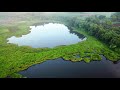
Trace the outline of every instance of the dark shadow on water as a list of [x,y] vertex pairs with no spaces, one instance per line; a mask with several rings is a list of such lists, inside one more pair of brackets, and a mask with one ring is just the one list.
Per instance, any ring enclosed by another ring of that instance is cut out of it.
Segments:
[[85,36],[75,31],[70,30],[70,34],[71,33],[76,35],[83,40],[85,37]]
[[120,62],[118,61],[113,61],[114,64],[118,64]]

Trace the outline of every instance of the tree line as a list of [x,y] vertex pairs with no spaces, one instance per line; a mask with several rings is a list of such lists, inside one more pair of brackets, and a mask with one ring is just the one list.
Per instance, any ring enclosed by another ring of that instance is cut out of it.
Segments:
[[[83,20],[78,17],[67,18],[65,19],[66,21],[69,25],[69,26],[79,28],[84,28],[84,30],[86,30],[90,35],[94,36],[100,40],[105,43],[112,49],[116,51],[120,52],[120,23],[119,25],[120,21],[120,12],[115,12],[117,13],[113,13],[110,17],[107,17],[103,15],[95,15],[88,17],[84,20]],[[117,26],[114,25],[117,24]]]

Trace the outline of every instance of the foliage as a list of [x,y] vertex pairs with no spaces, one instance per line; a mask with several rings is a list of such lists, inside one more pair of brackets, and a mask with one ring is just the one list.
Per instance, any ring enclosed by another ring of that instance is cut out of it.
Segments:
[[94,36],[108,45],[109,45],[110,48],[114,50],[116,49],[114,48],[120,48],[120,27],[113,27],[113,25],[111,19],[105,18],[105,16],[102,20],[100,19],[98,18],[100,17],[93,17],[95,16],[86,18],[86,22],[83,24],[82,28],[83,28],[88,32],[90,32],[88,33]]
[[[79,43],[65,46],[60,46],[53,48],[34,48],[26,46],[18,46],[14,44],[7,44],[7,38],[11,37],[12,36],[21,36],[21,35],[29,33],[29,28],[28,26],[32,25],[35,23],[44,22],[42,21],[36,21],[38,20],[32,21],[26,21],[17,23],[13,25],[1,26],[0,27],[0,77],[3,78],[7,77],[16,78],[21,78],[22,76],[16,73],[22,70],[24,70],[33,65],[33,64],[42,63],[48,60],[53,60],[60,57],[66,60],[69,60],[74,62],[79,61],[84,61],[87,63],[88,63],[94,60],[101,60],[101,59],[100,55],[102,54],[107,58],[112,61],[115,61],[120,60],[120,55],[119,53],[114,51],[109,48],[108,47],[108,46],[97,39],[95,37],[100,38],[100,40],[104,40],[107,42],[111,40],[111,36],[114,36],[115,33],[112,32],[118,32],[119,31],[118,28],[115,28],[114,31],[113,30],[109,32],[109,29],[106,33],[107,28],[103,27],[101,23],[100,24],[99,19],[90,21],[92,19],[88,18],[87,17],[88,21],[87,22],[83,20],[82,20],[78,17],[67,18],[61,19],[62,18],[61,15],[58,19],[58,17],[54,17],[53,21],[58,20],[71,28],[71,30],[73,30],[84,35],[88,39]],[[118,42],[116,44],[116,38],[112,39],[112,41],[108,43],[114,42],[112,46],[110,47],[115,47],[115,49],[118,49],[118,44],[120,45]],[[79,59],[78,57],[77,59],[76,55],[80,55]],[[110,23],[106,23],[110,26],[112,24]],[[119,40],[119,36],[117,36],[117,40]],[[104,17],[99,18],[102,19],[104,19]],[[96,18],[98,17],[94,17],[94,19]],[[70,20],[73,19],[72,21]],[[84,25],[84,29],[83,27]]]

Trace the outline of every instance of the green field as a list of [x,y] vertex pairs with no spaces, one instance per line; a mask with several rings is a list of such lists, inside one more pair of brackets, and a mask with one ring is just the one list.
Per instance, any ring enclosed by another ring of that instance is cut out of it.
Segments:
[[[59,46],[52,48],[33,48],[29,46],[18,46],[14,44],[7,44],[7,38],[11,37],[12,36],[16,36],[18,37],[24,34],[30,33],[29,32],[30,28],[29,27],[30,25],[34,25],[41,24],[44,22],[56,22],[65,23],[60,21],[54,20],[38,20],[34,19],[36,20],[32,20],[26,21],[28,20],[22,20],[13,24],[9,24],[3,25],[0,26],[0,78],[4,78],[9,77],[14,78],[18,78],[23,77],[20,75],[16,73],[22,70],[24,70],[35,64],[44,62],[48,60],[59,58],[61,57],[62,58],[65,60],[69,60],[73,62],[82,61],[88,63],[94,60],[98,60],[99,62],[102,58],[101,59],[100,55],[103,55],[108,59],[112,61],[115,61],[120,60],[120,54],[108,48],[108,46],[95,38],[96,37],[91,36],[82,28],[72,28],[73,30],[82,34],[87,38],[86,40],[75,44],[64,46]],[[80,58],[77,58],[76,55],[80,55]]]
[[[7,38],[13,36],[21,36],[21,35],[29,33],[29,25],[31,25],[34,23],[32,22],[30,23],[20,23],[13,26],[9,25],[11,26],[4,27],[6,26],[1,27],[0,32],[1,33],[0,40],[0,76],[1,78],[10,77],[21,77],[21,75],[17,74],[16,73],[22,70],[26,69],[34,64],[41,63],[48,60],[55,59],[61,57],[66,60],[70,60],[74,62],[76,61],[80,61],[84,60],[87,64],[88,63],[93,60],[101,60],[100,54],[102,54],[107,58],[110,60],[115,61],[119,59],[120,57],[120,55],[116,53],[111,50],[105,45],[93,37],[88,35],[83,29],[73,29],[76,31],[86,36],[88,40],[80,42],[76,44],[65,46],[58,46],[54,48],[34,48],[27,46],[18,46],[14,44],[7,44]],[[77,58],[76,55],[80,55],[80,58]]]

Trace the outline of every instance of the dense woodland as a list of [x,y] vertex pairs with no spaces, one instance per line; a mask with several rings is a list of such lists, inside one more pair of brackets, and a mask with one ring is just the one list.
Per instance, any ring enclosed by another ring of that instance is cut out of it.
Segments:
[[[4,78],[5,77],[23,77],[17,73],[20,72],[18,71],[24,70],[33,65],[34,64],[40,63],[44,62],[48,60],[53,60],[60,57],[64,59],[65,60],[69,60],[75,62],[79,61],[83,61],[86,63],[88,63],[94,60],[102,60],[101,56],[99,55],[104,55],[107,59],[112,61],[116,61],[120,60],[120,29],[119,25],[120,21],[120,12],[114,13],[109,17],[107,17],[103,15],[95,15],[85,16],[80,13],[61,13],[55,14],[35,13],[28,13],[22,12],[24,13],[0,13],[0,77]],[[20,37],[22,35],[28,34],[30,29],[29,26],[34,25],[40,25],[45,23],[49,23],[50,22],[61,23],[66,25],[70,30],[77,32],[84,35],[87,39],[85,41],[70,45],[62,46],[58,46],[51,49],[52,48],[34,48],[27,46],[19,46],[15,44],[7,44],[7,38],[14,36]],[[76,59],[75,55],[80,55],[81,57]]]
[[108,45],[109,47],[110,48],[118,52],[120,52],[120,12],[115,12],[117,13],[113,13],[109,18],[103,15],[96,15],[88,17],[84,20],[79,19],[79,17],[74,17],[70,19],[70,18],[66,21],[70,23],[68,24],[73,27],[84,28],[88,33],[89,31],[89,34],[94,36]]

